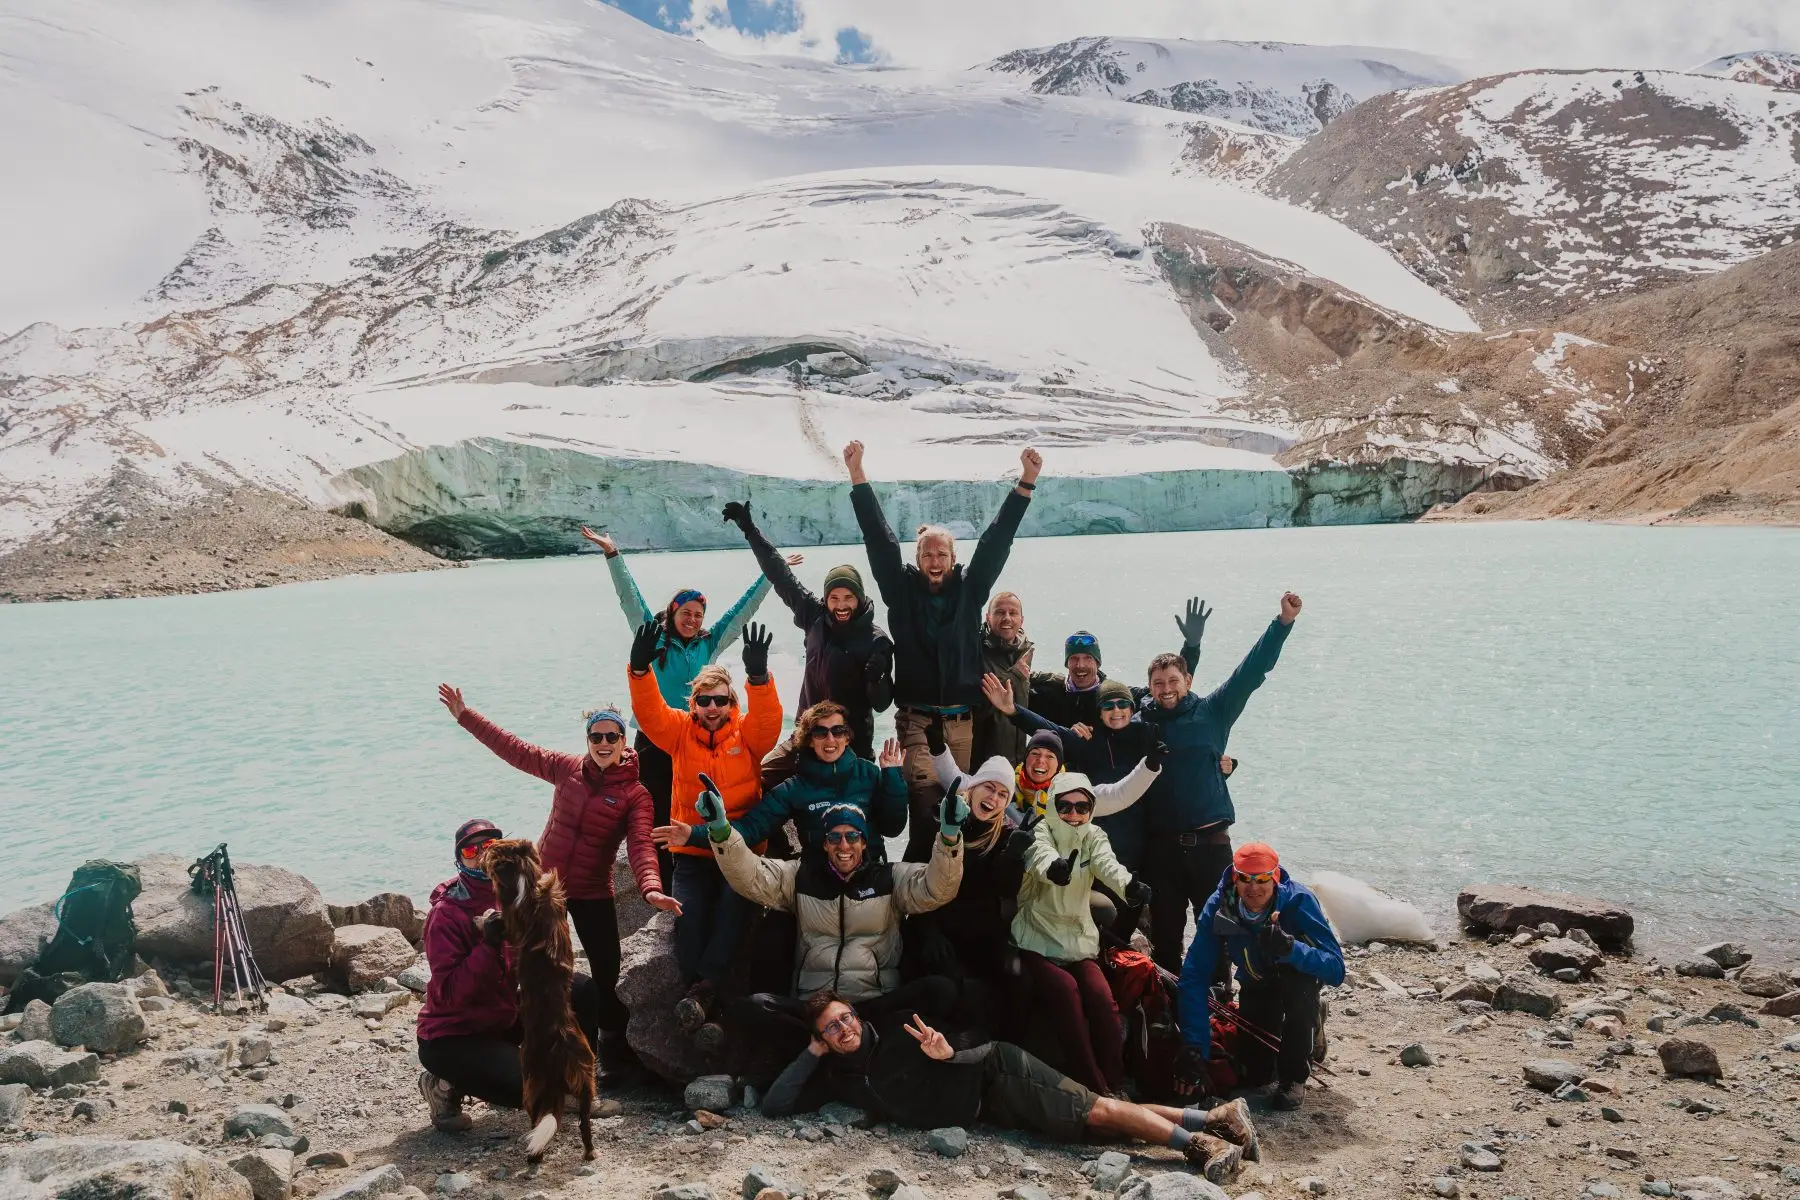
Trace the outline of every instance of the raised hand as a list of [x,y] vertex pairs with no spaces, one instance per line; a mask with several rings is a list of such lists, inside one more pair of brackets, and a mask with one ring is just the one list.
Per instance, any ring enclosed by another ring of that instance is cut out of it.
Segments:
[[729,839],[731,828],[726,816],[725,804],[717,786],[708,775],[701,773],[699,779],[703,789],[696,799],[695,808],[697,814],[707,826],[709,838],[716,842],[723,842]]
[[1277,963],[1285,963],[1289,961],[1295,944],[1295,937],[1280,926],[1280,913],[1278,909],[1273,911],[1261,934],[1262,949],[1267,956]]
[[1067,886],[1071,881],[1075,867],[1079,859],[1080,851],[1076,848],[1067,857],[1054,860],[1045,870],[1045,875],[1048,881],[1059,886]]
[[883,768],[899,767],[903,765],[905,756],[897,739],[889,738],[883,744],[878,760],[878,765]]
[[949,792],[943,798],[939,807],[940,833],[947,840],[953,840],[960,835],[962,823],[969,815],[969,806],[962,796],[954,792]]
[[1091,740],[1093,736],[1093,731],[1092,727],[1085,723],[1078,723],[1070,727],[1070,731],[1084,740]]
[[917,1040],[923,1052],[929,1057],[938,1061],[946,1061],[953,1057],[954,1052],[944,1035],[927,1024],[915,1013],[911,1023],[904,1025],[905,1030]]
[[742,655],[746,674],[752,682],[767,679],[769,650],[772,644],[772,634],[766,625],[752,623],[746,626],[743,637]]
[[1042,468],[1043,462],[1041,454],[1034,448],[1028,447],[1021,452],[1020,459],[1022,469],[1021,476],[1021,483],[1035,483]]
[[1196,597],[1188,600],[1186,606],[1186,617],[1176,616],[1175,621],[1182,636],[1184,645],[1197,646],[1201,644],[1206,623],[1213,610],[1207,607],[1202,599]]
[[1146,752],[1144,758],[1144,762],[1149,769],[1155,771],[1160,770],[1170,751],[1168,745],[1159,739],[1153,742]]
[[786,565],[792,568],[802,566],[805,560],[803,554],[798,552],[794,552],[787,555],[785,558]]
[[1283,593],[1280,603],[1280,611],[1279,618],[1284,625],[1291,625],[1300,613],[1302,606],[1302,598],[1296,593],[1291,591]]
[[989,671],[983,675],[981,683],[983,692],[988,701],[997,711],[1010,716],[1017,710],[1013,691],[1010,685],[996,674]]
[[585,525],[579,530],[582,537],[596,545],[609,557],[616,555],[618,551],[615,541],[608,535],[597,532]]
[[648,671],[657,654],[662,631],[655,621],[649,621],[639,626],[634,635],[630,651],[630,672],[635,675],[641,675]]
[[853,485],[868,482],[863,465],[864,445],[859,441],[853,441],[844,446],[843,457]]
[[438,691],[440,700],[455,720],[460,720],[466,708],[460,689],[448,684],[440,684]]
[[654,891],[644,894],[643,898],[648,905],[655,909],[672,913],[678,917],[682,915],[682,906],[679,901],[659,891]]
[[652,837],[658,846],[666,848],[687,844],[693,832],[693,826],[678,820],[671,819],[670,824],[653,828]]
[[924,731],[929,754],[934,758],[944,753],[947,748],[947,743],[942,716],[934,714]]
[[722,510],[722,519],[727,523],[734,523],[746,534],[750,533],[754,527],[753,518],[747,502],[732,501],[727,503]]

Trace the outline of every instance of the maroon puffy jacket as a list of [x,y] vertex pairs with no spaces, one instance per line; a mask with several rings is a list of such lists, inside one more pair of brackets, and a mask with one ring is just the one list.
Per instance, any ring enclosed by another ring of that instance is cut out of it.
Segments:
[[459,723],[501,759],[554,785],[551,811],[536,848],[545,868],[558,871],[568,900],[605,899],[614,897],[612,871],[621,841],[626,843],[631,869],[644,896],[661,890],[661,879],[652,836],[652,798],[639,782],[636,754],[628,749],[617,764],[601,772],[587,756],[562,753],[539,748],[502,729],[471,708],[465,708]]
[[481,914],[498,906],[490,881],[464,878],[460,875],[435,887],[422,938],[431,973],[423,1005],[417,1017],[417,1036],[421,1041],[450,1036],[505,1036],[519,1019],[510,946],[493,947],[484,940],[476,924]]

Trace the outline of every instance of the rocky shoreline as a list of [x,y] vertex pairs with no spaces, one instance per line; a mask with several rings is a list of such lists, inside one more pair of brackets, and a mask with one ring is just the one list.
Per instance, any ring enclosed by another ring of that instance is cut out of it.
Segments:
[[[1331,999],[1329,1076],[1297,1114],[1256,1111],[1265,1156],[1221,1193],[1186,1171],[1173,1151],[1139,1146],[1066,1146],[991,1128],[925,1132],[872,1124],[854,1109],[765,1120],[730,1077],[684,1078],[705,1065],[683,1060],[668,1033],[668,927],[627,890],[620,893],[632,1042],[649,1065],[674,1077],[615,1094],[624,1111],[599,1123],[598,1160],[582,1163],[578,1140],[565,1132],[537,1172],[524,1169],[522,1115],[474,1105],[475,1129],[459,1136],[433,1131],[416,1091],[415,1005],[429,975],[416,949],[422,915],[406,896],[381,895],[354,905],[330,906],[306,879],[278,868],[239,865],[239,889],[253,945],[283,979],[265,1014],[210,1011],[210,911],[186,890],[184,863],[164,855],[139,864],[146,887],[135,907],[146,971],[122,984],[93,984],[0,1020],[0,1193],[11,1199],[366,1200],[468,1195],[469,1200],[636,1197],[652,1200],[977,1200],[1174,1200],[1252,1196],[1615,1197],[1636,1195],[1755,1200],[1800,1198],[1800,970],[1774,966],[1727,942],[1664,961],[1629,954],[1629,913],[1513,889],[1471,888],[1460,905],[1465,931],[1435,947],[1367,945],[1350,950],[1350,977]],[[54,921],[45,905],[0,917],[0,983],[9,985]]]

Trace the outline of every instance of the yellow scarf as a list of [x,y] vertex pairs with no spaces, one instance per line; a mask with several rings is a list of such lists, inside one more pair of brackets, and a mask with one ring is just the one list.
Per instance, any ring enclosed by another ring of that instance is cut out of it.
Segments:
[[[1015,768],[1015,788],[1012,799],[1012,806],[1023,816],[1033,816],[1042,817],[1046,815],[1051,784],[1046,782],[1041,788],[1032,784],[1027,780],[1022,763]],[[1059,766],[1058,774],[1062,773]]]

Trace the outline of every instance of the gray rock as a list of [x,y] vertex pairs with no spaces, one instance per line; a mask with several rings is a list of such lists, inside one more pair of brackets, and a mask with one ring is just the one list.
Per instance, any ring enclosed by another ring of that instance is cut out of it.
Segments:
[[259,1138],[265,1135],[272,1134],[284,1137],[293,1137],[296,1132],[289,1113],[276,1105],[264,1104],[242,1104],[237,1107],[225,1121],[224,1132],[226,1137],[250,1136]]
[[22,1014],[22,1018],[16,1030],[18,1041],[54,1041],[51,1022],[51,1005],[40,999],[34,999],[28,1003]]
[[1696,953],[1717,963],[1721,968],[1730,969],[1748,964],[1753,959],[1753,953],[1741,944],[1727,941],[1699,948]]
[[327,905],[327,914],[334,927],[357,925],[380,926],[396,929],[410,942],[416,943],[422,938],[425,914],[418,910],[410,897],[399,893],[383,892],[355,905]]
[[30,1095],[30,1088],[22,1083],[0,1085],[0,1128],[15,1127],[21,1124]]
[[398,974],[395,979],[401,986],[414,993],[422,995],[426,991],[431,975],[429,962],[422,954],[415,963]]
[[684,1104],[691,1111],[707,1110],[717,1113],[734,1105],[738,1095],[732,1075],[704,1075],[690,1082],[684,1090]]
[[176,1007],[175,1001],[170,997],[162,996],[148,996],[139,999],[140,1008],[146,1014],[153,1014],[171,1011]]
[[1430,1050],[1421,1043],[1415,1042],[1404,1047],[1400,1053],[1400,1061],[1402,1065],[1410,1068],[1427,1067],[1436,1065],[1436,1059]]
[[1598,950],[1566,937],[1548,939],[1529,951],[1528,960],[1541,971],[1550,972],[1572,968],[1585,975],[1601,965],[1604,959]]
[[1601,1111],[1601,1115],[1604,1120],[1611,1123],[1623,1123],[1626,1119],[1622,1113],[1617,1109],[1609,1106],[1602,1106]]
[[257,1144],[266,1149],[280,1149],[296,1155],[306,1154],[310,1147],[309,1139],[303,1135],[285,1135],[271,1132],[260,1136]]
[[1514,972],[1506,975],[1495,994],[1494,1007],[1501,1011],[1518,1011],[1548,1019],[1556,1015],[1563,1005],[1556,992],[1539,978],[1523,972]]
[[923,1189],[911,1184],[901,1184],[891,1195],[890,1200],[932,1200],[930,1194]]
[[1630,913],[1617,905],[1590,897],[1501,885],[1476,885],[1463,890],[1456,901],[1460,918],[1467,927],[1484,932],[1511,933],[1525,927],[1536,927],[1547,922],[1555,925],[1560,933],[1581,927],[1602,947],[1621,949],[1631,938],[1635,924]]
[[998,1193],[1002,1200],[1053,1200],[1049,1192],[1034,1183],[1021,1183],[1003,1189]]
[[1658,1047],[1658,1054],[1666,1074],[1672,1077],[1718,1078],[1723,1074],[1715,1049],[1705,1043],[1690,1039],[1670,1038]]
[[207,1075],[217,1074],[226,1070],[229,1062],[229,1051],[222,1047],[190,1047],[164,1061],[181,1065],[185,1071]]
[[1716,961],[1709,957],[1693,956],[1678,960],[1675,964],[1675,972],[1681,976],[1722,979],[1726,970]]
[[819,1106],[818,1114],[821,1121],[828,1124],[858,1127],[865,1125],[868,1119],[866,1113],[863,1109],[843,1103],[832,1101]]
[[255,1200],[287,1200],[291,1192],[294,1169],[294,1156],[290,1151],[279,1149],[257,1149],[230,1159],[229,1165],[250,1183]]
[[1479,1003],[1485,1008],[1491,1007],[1495,994],[1495,988],[1488,984],[1473,980],[1464,980],[1453,985],[1441,993],[1439,998],[1444,1002],[1457,1004],[1472,1003]]
[[890,1194],[906,1182],[896,1169],[890,1166],[879,1166],[870,1170],[865,1177],[865,1182],[870,1191],[882,1195]]
[[474,1181],[466,1174],[459,1172],[449,1172],[438,1175],[433,1188],[437,1193],[445,1195],[457,1195],[474,1187]]
[[1797,1034],[1784,1040],[1781,1044],[1781,1049],[1788,1052],[1800,1053],[1800,1034]]
[[1672,1185],[1668,1180],[1652,1180],[1640,1183],[1640,1192],[1645,1195],[1656,1197],[1672,1197],[1674,1193]]
[[392,1164],[385,1164],[315,1196],[312,1200],[375,1200],[379,1197],[399,1192],[406,1187],[404,1177],[398,1167]]
[[1129,1185],[1119,1193],[1120,1200],[1230,1200],[1229,1194],[1216,1185],[1198,1176],[1183,1173],[1165,1172],[1139,1178],[1137,1182]]
[[1555,1059],[1528,1060],[1523,1069],[1525,1079],[1533,1088],[1552,1093],[1565,1084],[1578,1083],[1584,1076],[1583,1068],[1567,1061]]
[[[296,873],[277,867],[234,862],[236,890],[251,948],[264,974],[271,979],[286,979],[321,971],[328,965],[333,932],[324,902],[316,887]],[[145,959],[161,958],[183,964],[211,963],[213,955],[213,914],[211,901],[190,891],[189,858],[157,854],[137,861],[143,890],[133,903],[137,953]]]
[[1761,998],[1771,998],[1780,996],[1790,990],[1785,975],[1781,972],[1768,967],[1753,964],[1745,967],[1737,976],[1734,982],[1740,992]]
[[238,1043],[236,1051],[237,1066],[247,1068],[257,1066],[268,1061],[273,1049],[272,1041],[267,1037],[252,1033],[246,1033]]
[[666,1184],[653,1193],[653,1200],[717,1200],[710,1186],[704,1183]]
[[1800,1016],[1800,988],[1766,1001],[1758,1010],[1763,1015],[1782,1017],[1793,1017]]
[[127,981],[135,996],[141,1001],[147,998],[158,997],[167,998],[170,994],[168,987],[157,971],[153,969],[148,969]]
[[1502,982],[1502,974],[1498,969],[1487,963],[1479,961],[1474,961],[1465,965],[1464,972],[1467,978],[1476,983],[1486,985],[1490,988],[1496,987]]
[[1710,1008],[1704,1018],[1709,1021],[1730,1022],[1746,1025],[1751,1028],[1759,1028],[1761,1023],[1744,1012],[1740,1005],[1729,1003],[1719,1003]]
[[332,981],[352,992],[366,991],[379,985],[384,977],[396,976],[415,962],[420,955],[401,931],[386,926],[368,925],[348,925],[335,929],[328,967]]
[[684,991],[674,953],[673,940],[674,917],[659,911],[638,930],[622,941],[618,995],[628,1008],[627,1041],[645,1067],[672,1082],[683,1083],[704,1072],[707,1063],[689,1035],[683,1033],[675,1023],[674,1008]]
[[1577,983],[1583,978],[1583,974],[1578,968],[1569,967],[1552,970],[1550,974],[1559,981],[1572,984]]
[[761,1164],[756,1164],[751,1167],[742,1182],[741,1189],[742,1200],[756,1200],[760,1193],[772,1190],[791,1200],[799,1200],[805,1193],[805,1185],[785,1178],[776,1172],[774,1168]]
[[0,1048],[0,1084],[21,1083],[33,1087],[53,1087],[70,1083],[85,1083],[94,1081],[99,1076],[99,1057],[94,1052],[78,1053],[65,1050],[47,1041],[38,1040],[21,1043],[11,1047]]
[[148,1033],[147,1024],[134,994],[128,984],[97,982],[79,985],[60,995],[51,1008],[51,1026],[55,1041],[64,1046],[81,1046],[98,1052],[115,1053],[133,1049]]
[[1583,1191],[1583,1195],[1601,1198],[1601,1200],[1618,1200],[1622,1195],[1621,1191],[1613,1184],[1603,1181],[1596,1181],[1587,1184]]
[[0,918],[0,986],[10,986],[22,972],[37,961],[44,943],[53,938],[58,924],[53,903],[45,903],[14,911]]
[[355,1016],[362,1019],[381,1019],[394,1010],[411,1002],[414,994],[406,990],[395,991],[370,991],[356,997],[352,1004],[352,1011]]
[[1500,1156],[1479,1143],[1465,1141],[1460,1148],[1460,1162],[1464,1169],[1480,1172],[1496,1172],[1501,1170],[1503,1164]]
[[1597,948],[1597,944],[1589,933],[1584,928],[1576,927],[1568,931],[1567,938],[1590,948]]
[[928,1147],[944,1157],[958,1157],[967,1150],[969,1140],[967,1131],[961,1127],[942,1127],[928,1131],[926,1141]]
[[1117,1151],[1106,1151],[1099,1156],[1095,1164],[1095,1173],[1092,1178],[1093,1186],[1096,1190],[1109,1193],[1117,1190],[1131,1172],[1131,1159],[1127,1154]]
[[225,1163],[208,1158],[197,1149],[164,1140],[119,1140],[99,1138],[46,1138],[10,1145],[0,1163],[0,1194],[12,1200],[159,1200],[166,1197],[184,1200],[254,1200],[250,1183]]
[[1433,1179],[1431,1186],[1433,1194],[1446,1200],[1456,1200],[1460,1195],[1460,1185],[1456,1179],[1448,1176],[1440,1176]]
[[338,1169],[348,1167],[351,1161],[350,1156],[341,1150],[325,1150],[311,1153],[305,1160],[305,1165],[310,1168],[329,1169]]

